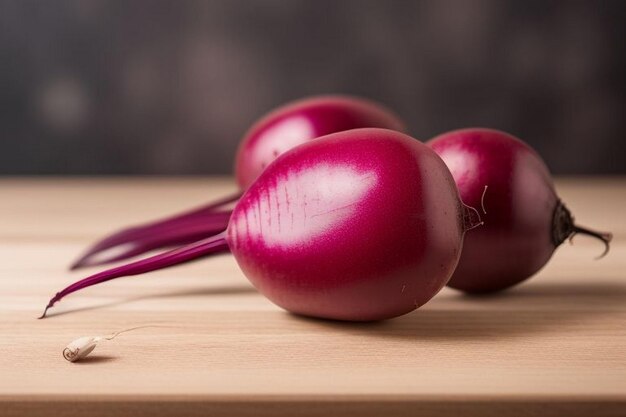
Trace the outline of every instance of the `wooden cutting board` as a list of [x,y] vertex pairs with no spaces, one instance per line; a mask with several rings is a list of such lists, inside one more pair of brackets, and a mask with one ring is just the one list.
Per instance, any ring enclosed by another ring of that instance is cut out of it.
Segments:
[[[615,232],[611,253],[600,261],[593,260],[602,250],[601,244],[580,236],[558,249],[549,265],[530,281],[498,296],[468,297],[447,288],[415,313],[381,323],[352,324],[306,319],[286,313],[255,292],[228,255],[148,275],[117,280],[80,292],[62,301],[47,320],[35,320],[54,291],[96,269],[69,273],[66,266],[94,239],[123,225],[149,220],[193,206],[234,190],[232,180],[225,178],[150,178],[130,179],[1,179],[0,189],[0,414],[9,416],[194,415],[307,416],[346,415],[371,416],[415,415],[512,416],[626,416],[626,178],[560,178],[557,190],[582,224]],[[77,337],[101,334],[140,325],[151,325],[101,344],[86,362],[71,364],[60,355],[65,345]]]

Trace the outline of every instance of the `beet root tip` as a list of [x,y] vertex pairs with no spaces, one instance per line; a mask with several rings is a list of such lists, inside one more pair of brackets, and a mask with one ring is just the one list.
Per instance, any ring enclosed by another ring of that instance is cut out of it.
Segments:
[[48,304],[45,308],[41,316],[38,317],[38,319],[42,319],[47,317],[46,316],[48,309],[52,307],[52,304]]

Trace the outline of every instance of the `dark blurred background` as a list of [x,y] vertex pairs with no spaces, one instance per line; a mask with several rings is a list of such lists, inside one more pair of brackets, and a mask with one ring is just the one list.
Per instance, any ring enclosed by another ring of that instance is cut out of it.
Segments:
[[519,136],[538,149],[556,174],[597,174],[626,173],[625,108],[626,95],[625,44],[626,1],[514,1],[492,0],[377,1],[288,0],[238,1],[114,1],[92,0],[58,1],[0,1],[0,174],[206,174],[229,173],[238,141],[255,118],[286,101],[319,93],[346,93],[365,96],[385,103],[407,120],[413,136],[424,140],[449,129],[476,125],[500,128]]

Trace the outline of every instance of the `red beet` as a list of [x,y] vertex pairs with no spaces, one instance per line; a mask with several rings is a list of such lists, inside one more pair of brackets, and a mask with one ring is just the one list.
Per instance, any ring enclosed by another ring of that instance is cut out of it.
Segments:
[[226,232],[183,248],[97,274],[64,289],[49,302],[48,308],[65,296],[82,288],[122,276],[139,274],[230,250],[245,274],[257,289],[276,304],[292,312],[317,317],[356,321],[378,320],[405,314],[424,304],[446,284],[458,261],[465,231],[477,225],[480,219],[476,211],[463,205],[451,174],[441,159],[425,145],[401,133],[380,129],[357,129],[326,136],[299,146],[285,153],[269,166],[244,194],[235,207]]
[[548,169],[538,154],[524,142],[506,133],[495,130],[480,128],[470,128],[445,133],[429,141],[427,145],[440,155],[451,171],[457,184],[462,200],[469,205],[480,206],[483,202],[487,213],[483,214],[484,226],[467,237],[459,264],[448,285],[454,288],[472,293],[491,292],[508,288],[532,276],[547,263],[556,248],[565,240],[577,233],[592,235],[603,240],[607,248],[612,235],[591,231],[575,225],[570,212],[558,198]]
[[[344,96],[320,96],[297,101],[278,108],[261,119],[251,127],[242,140],[237,153],[235,171],[238,184],[241,190],[245,190],[275,158],[284,152],[298,145],[327,134],[358,128],[375,127],[401,131],[406,130],[403,122],[391,112],[377,103],[360,98]],[[242,193],[238,192],[231,196],[187,212],[143,225],[133,226],[120,231],[99,241],[91,247],[72,265],[72,269],[109,263],[133,257],[154,249],[185,244],[218,233],[226,228],[230,211],[226,209],[227,204],[236,201]]]

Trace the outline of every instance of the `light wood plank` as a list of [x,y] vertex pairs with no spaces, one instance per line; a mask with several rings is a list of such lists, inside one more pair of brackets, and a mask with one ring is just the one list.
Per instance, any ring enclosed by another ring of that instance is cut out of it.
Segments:
[[[306,319],[285,313],[254,291],[229,255],[153,274],[109,282],[67,298],[55,308],[55,317],[35,321],[50,294],[83,274],[65,272],[66,265],[95,237],[123,224],[174,211],[235,190],[229,179],[202,179],[0,180],[0,372],[0,405],[7,415],[119,415],[130,413],[155,416],[175,413],[225,415],[325,415],[349,412],[360,415],[449,415],[623,415],[626,401],[626,230],[621,213],[626,197],[626,179],[563,179],[558,182],[559,192],[583,223],[618,233],[610,255],[599,261],[592,260],[602,249],[596,242],[581,238],[558,249],[548,266],[525,284],[495,297],[467,297],[447,288],[420,310],[395,320],[366,324],[350,324]],[[72,339],[138,325],[159,325],[129,333],[99,347],[88,362],[71,365],[61,357],[61,349]]]

